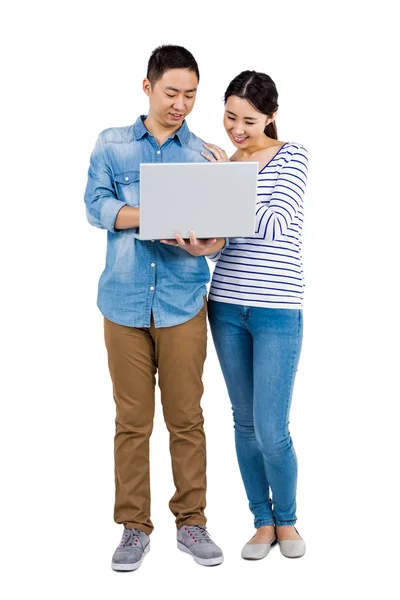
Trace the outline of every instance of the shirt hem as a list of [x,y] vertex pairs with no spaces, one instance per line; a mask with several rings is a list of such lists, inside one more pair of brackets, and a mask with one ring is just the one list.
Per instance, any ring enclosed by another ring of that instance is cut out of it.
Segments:
[[224,303],[246,306],[252,307],[280,309],[299,310],[303,310],[303,301],[301,301],[297,304],[289,304],[281,302],[268,302],[262,303],[244,298],[240,299],[225,298],[223,299],[217,296],[214,296],[210,290],[209,296],[209,300]]
[[[147,328],[151,326],[146,324],[144,325],[139,323],[133,322],[135,323],[129,322],[124,322],[120,320],[116,320],[115,318],[110,318],[102,308],[98,304],[97,306],[101,313],[103,317],[113,323],[124,326],[136,328]],[[203,307],[205,299],[207,298],[207,294],[202,295],[202,302],[201,306],[197,308],[195,312],[188,317],[182,320],[166,325],[155,325],[156,329],[171,327],[179,325],[187,322],[194,318],[198,314],[199,314]]]

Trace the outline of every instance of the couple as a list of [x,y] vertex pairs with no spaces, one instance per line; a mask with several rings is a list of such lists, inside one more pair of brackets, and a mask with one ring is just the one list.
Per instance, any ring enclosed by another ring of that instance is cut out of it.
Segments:
[[[108,230],[106,265],[99,282],[98,305],[104,317],[105,340],[116,408],[115,461],[115,522],[125,525],[121,541],[112,558],[113,570],[137,570],[150,547],[148,539],[153,529],[150,512],[149,444],[154,414],[155,376],[157,371],[164,417],[170,436],[170,446],[175,492],[168,505],[176,519],[178,548],[192,556],[201,565],[217,565],[223,562],[223,553],[206,531],[206,451],[201,404],[203,367],[206,356],[208,266],[204,256],[216,261],[208,302],[208,312],[213,338],[232,404],[237,457],[257,532],[242,549],[243,559],[261,559],[277,541],[286,557],[299,557],[305,553],[305,544],[295,528],[297,461],[288,427],[291,396],[301,347],[303,282],[301,256],[301,237],[308,158],[306,149],[299,144],[278,142],[275,122],[278,94],[273,81],[265,74],[247,70],[233,79],[225,93],[224,127],[237,150],[229,160],[222,149],[204,142],[189,131],[185,120],[193,108],[199,81],[199,68],[192,54],[180,46],[161,46],[152,53],[142,88],[149,99],[149,111],[132,126],[103,130],[91,155],[85,199],[88,220],[92,225]],[[201,162],[206,161],[257,160],[260,164],[256,210],[256,233],[251,238],[197,240],[193,231],[188,239],[140,241],[133,237],[139,224],[139,165],[143,162]]]

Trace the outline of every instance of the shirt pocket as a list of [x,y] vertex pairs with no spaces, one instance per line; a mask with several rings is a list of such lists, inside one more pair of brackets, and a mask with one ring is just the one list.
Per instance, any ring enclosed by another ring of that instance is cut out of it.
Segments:
[[136,207],[140,205],[140,171],[127,171],[115,175],[114,178],[116,191],[118,199],[130,206]]

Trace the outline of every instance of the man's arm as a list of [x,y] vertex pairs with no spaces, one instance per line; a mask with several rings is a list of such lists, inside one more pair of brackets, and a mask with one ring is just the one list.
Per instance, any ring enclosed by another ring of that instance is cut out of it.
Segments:
[[140,209],[125,205],[119,211],[116,218],[114,228],[115,226],[115,230],[120,230],[132,228],[139,227],[140,221],[139,213]]
[[96,227],[108,230],[115,233],[115,224],[117,216],[122,209],[127,206],[125,202],[122,202],[116,197],[114,179],[107,159],[106,150],[102,138],[102,134],[100,134],[90,159],[90,165],[88,173],[88,180],[84,198],[86,206],[86,210],[87,218],[90,224]]

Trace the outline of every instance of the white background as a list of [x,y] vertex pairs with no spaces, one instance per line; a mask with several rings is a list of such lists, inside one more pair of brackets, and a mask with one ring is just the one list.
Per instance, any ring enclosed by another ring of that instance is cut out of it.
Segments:
[[[3,77],[2,107],[1,358],[1,582],[4,598],[140,598],[266,597],[323,599],[365,597],[394,598],[399,531],[397,420],[399,355],[398,228],[399,97],[395,95],[398,75],[394,2],[161,2],[82,2],[16,2],[1,17]],[[244,69],[264,70],[275,80],[280,96],[279,139],[303,143],[310,152],[310,176],[307,196],[304,255],[306,275],[305,338],[291,414],[291,430],[299,460],[298,529],[307,542],[307,554],[300,560],[286,560],[276,547],[265,561],[243,562],[239,551],[254,531],[236,461],[229,401],[210,337],[203,404],[208,444],[208,528],[225,553],[224,565],[207,570],[176,549],[174,519],[167,506],[173,491],[167,434],[158,405],[151,445],[153,534],[151,551],[137,573],[117,574],[110,569],[110,559],[122,531],[113,521],[113,454],[114,408],[102,332],[102,318],[96,306],[97,283],[105,260],[106,232],[90,227],[85,218],[83,200],[89,157],[98,133],[107,127],[128,125],[148,109],[141,85],[151,51],[163,42],[187,46],[199,63],[201,78],[196,106],[187,123],[196,134],[231,151],[222,124],[224,90],[231,79]]]

